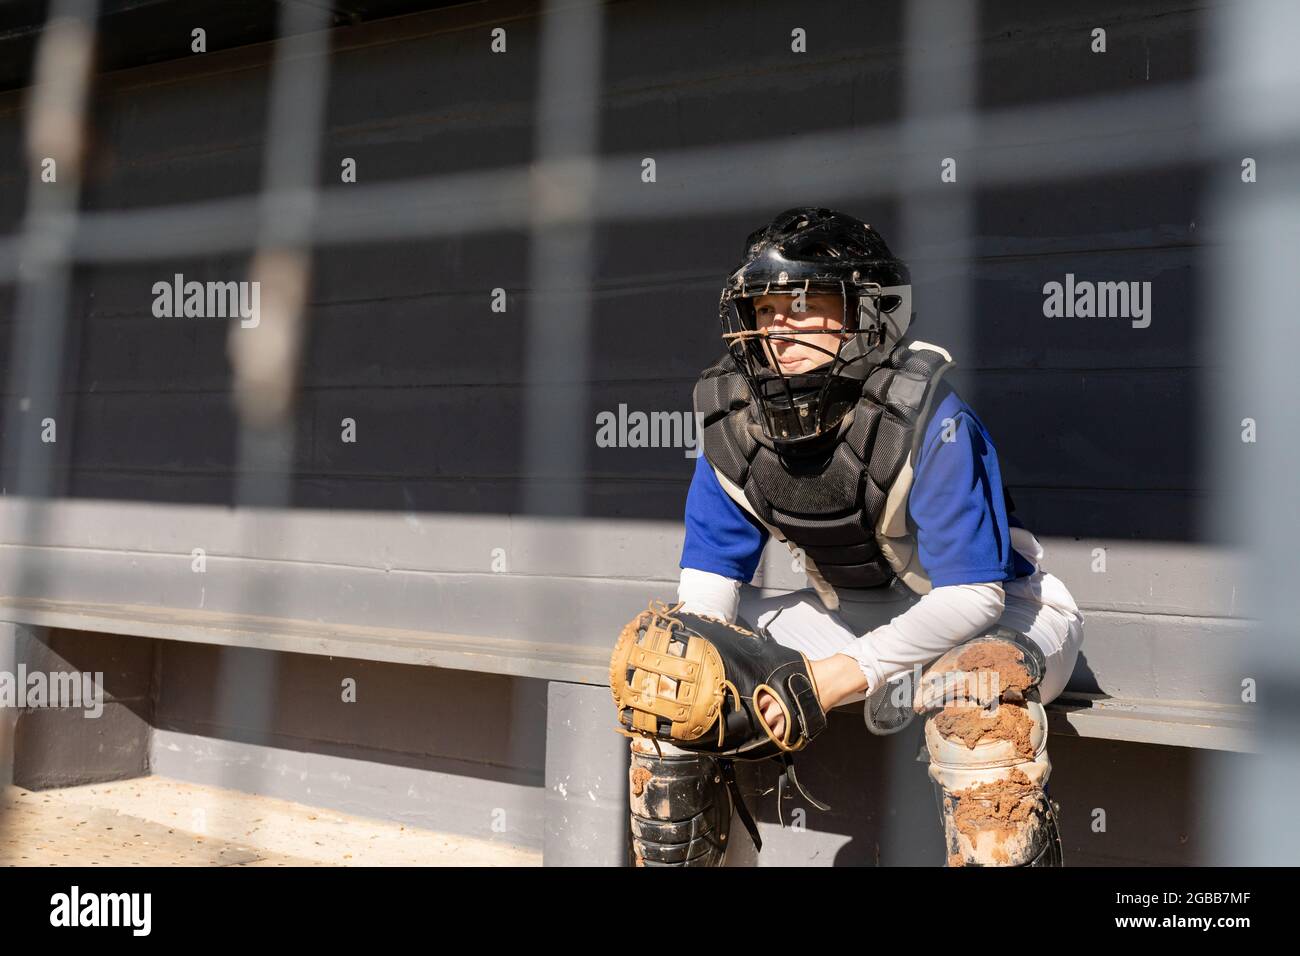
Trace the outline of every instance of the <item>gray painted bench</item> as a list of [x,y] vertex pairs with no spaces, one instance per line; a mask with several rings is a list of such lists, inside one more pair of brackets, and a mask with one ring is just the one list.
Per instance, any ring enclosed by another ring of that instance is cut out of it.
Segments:
[[[298,653],[467,670],[604,687],[607,681],[608,650],[604,648],[393,628],[279,619],[211,611],[9,598],[0,600],[0,619],[26,625]],[[1048,707],[1054,734],[1238,752],[1253,752],[1249,707],[1200,701],[1116,697],[1101,693],[1067,691]],[[1097,631],[1106,628],[1102,617],[1088,638],[1095,644],[1100,640]]]

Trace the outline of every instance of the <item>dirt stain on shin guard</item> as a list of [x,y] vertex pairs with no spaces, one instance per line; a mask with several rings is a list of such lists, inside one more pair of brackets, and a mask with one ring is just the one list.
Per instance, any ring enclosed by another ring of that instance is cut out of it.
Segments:
[[992,684],[1000,693],[1001,697],[1013,700],[1022,700],[1034,682],[1024,667],[1024,652],[1013,644],[989,641],[989,643],[971,645],[957,659],[958,670],[969,671],[979,674],[983,672],[996,682]]
[[643,794],[646,782],[653,776],[648,769],[641,767],[637,767],[632,769],[631,780],[632,792],[634,796],[639,796]]
[[980,707],[968,704],[949,706],[933,718],[937,729],[944,738],[961,740],[969,749],[974,749],[978,743],[998,740],[1008,740],[1012,743],[1017,753],[1032,760],[1036,752],[1032,738],[1033,722],[1024,705],[1004,702],[991,714]]
[[[1041,791],[1021,770],[1013,768],[1007,778],[976,785],[951,794],[956,803],[951,813],[955,827],[973,846],[978,846],[982,835],[991,834],[995,844],[991,850],[992,862],[998,864],[1018,863],[1025,854],[1025,847],[1018,845],[1026,842],[1036,826],[1041,803]],[[948,865],[965,865],[960,854],[951,854]]]

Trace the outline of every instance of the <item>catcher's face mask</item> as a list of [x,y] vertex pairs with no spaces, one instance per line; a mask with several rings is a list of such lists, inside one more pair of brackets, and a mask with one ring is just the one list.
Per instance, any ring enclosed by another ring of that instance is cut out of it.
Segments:
[[[740,277],[724,289],[720,303],[723,336],[762,413],[761,425],[768,438],[792,452],[837,427],[859,398],[866,375],[882,360],[886,329],[884,318],[903,302],[899,295],[885,294],[877,283],[845,281],[748,284]],[[828,315],[827,304],[838,311]]]

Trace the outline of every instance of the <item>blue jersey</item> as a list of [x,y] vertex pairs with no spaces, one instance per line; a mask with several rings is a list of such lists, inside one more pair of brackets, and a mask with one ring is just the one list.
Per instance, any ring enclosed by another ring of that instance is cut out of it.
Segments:
[[[1006,511],[1000,468],[991,437],[974,412],[943,379],[936,387],[935,400],[917,455],[907,508],[915,527],[919,558],[934,586],[1011,580],[1033,573],[1033,565],[1011,547],[1009,527],[1023,525]],[[756,570],[769,534],[759,522],[726,494],[703,453],[698,457],[685,508],[685,539],[680,567],[710,571],[736,580],[749,581]],[[951,421],[950,441],[943,441],[947,421]]]

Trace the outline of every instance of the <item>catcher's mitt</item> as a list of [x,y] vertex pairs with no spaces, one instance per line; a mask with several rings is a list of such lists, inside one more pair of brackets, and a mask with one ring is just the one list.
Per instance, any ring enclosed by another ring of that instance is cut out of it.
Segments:
[[[661,602],[651,602],[650,607],[625,625],[611,657],[610,686],[619,715],[619,732],[630,737],[638,735],[664,740],[680,748],[738,759],[760,759],[799,751],[827,727],[827,717],[820,704],[808,660],[801,652],[785,647],[765,633],[679,610],[680,604],[670,608]],[[755,698],[763,689],[773,696],[785,714],[785,726],[779,738],[764,720]]]

